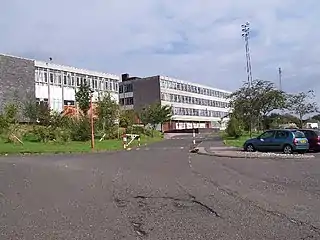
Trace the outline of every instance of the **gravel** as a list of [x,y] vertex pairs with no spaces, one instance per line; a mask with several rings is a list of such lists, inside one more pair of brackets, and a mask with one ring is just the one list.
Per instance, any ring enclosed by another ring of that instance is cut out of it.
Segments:
[[242,151],[236,148],[225,147],[210,147],[210,149],[208,149],[203,147],[199,147],[198,146],[197,151],[191,151],[197,153],[204,155],[210,155],[220,157],[241,158],[259,158],[280,159],[310,159],[315,157],[314,155],[310,154],[285,154],[281,153],[265,152],[248,152]]
[[237,151],[236,153],[242,156],[251,157],[262,157],[279,158],[299,158],[297,159],[306,158],[313,158],[316,156],[309,154],[285,154],[281,153],[265,152],[251,152]]

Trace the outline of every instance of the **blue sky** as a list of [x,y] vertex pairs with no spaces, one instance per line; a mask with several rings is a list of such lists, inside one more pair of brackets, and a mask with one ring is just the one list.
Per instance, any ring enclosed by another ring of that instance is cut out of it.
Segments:
[[252,34],[250,41],[253,77],[278,82],[278,66],[283,70],[283,89],[292,92],[314,89],[320,100],[320,32],[318,27],[320,7],[320,1],[312,0],[303,1],[289,0],[226,0],[222,1],[202,0],[138,0],[132,1],[126,0],[58,0],[52,1],[34,0],[30,1],[20,0],[11,0],[1,2],[0,15],[1,36],[0,41],[0,52],[43,60],[51,57],[57,63],[118,74],[127,72],[133,75],[143,76],[160,74],[231,90],[238,88],[246,79],[244,43],[242,38],[240,25],[248,20],[251,24]]

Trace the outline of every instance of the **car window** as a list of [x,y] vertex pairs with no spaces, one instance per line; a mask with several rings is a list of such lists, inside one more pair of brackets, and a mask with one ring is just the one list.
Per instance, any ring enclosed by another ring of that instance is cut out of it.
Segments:
[[302,130],[301,132],[303,132],[306,138],[310,138],[312,136],[311,132],[306,130]]
[[301,132],[305,133],[304,134],[306,138],[311,138],[315,136],[316,136],[315,132],[306,130]]
[[260,134],[260,138],[266,139],[264,138],[270,138],[274,136],[274,131],[266,131],[268,132],[264,132],[261,136]]
[[277,131],[275,137],[277,139],[286,139],[288,136],[288,132],[286,131]]
[[305,136],[303,132],[299,131],[294,131],[293,133],[296,139],[297,138],[305,138]]
[[316,136],[320,136],[320,131],[314,131],[314,132]]

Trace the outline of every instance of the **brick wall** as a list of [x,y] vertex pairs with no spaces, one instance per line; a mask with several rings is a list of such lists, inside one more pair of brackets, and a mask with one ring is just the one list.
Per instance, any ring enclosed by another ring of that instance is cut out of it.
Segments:
[[20,120],[23,121],[22,113],[23,105],[27,100],[31,97],[35,98],[35,70],[34,61],[25,59],[2,55],[0,53],[0,111],[2,111],[6,103],[11,102],[15,102],[19,106],[20,112]]

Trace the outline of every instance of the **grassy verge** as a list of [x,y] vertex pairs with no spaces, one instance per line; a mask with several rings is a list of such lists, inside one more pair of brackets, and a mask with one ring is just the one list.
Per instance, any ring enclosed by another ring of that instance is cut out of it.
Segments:
[[[242,137],[236,138],[227,136],[225,133],[222,133],[221,135],[225,144],[225,145],[234,147],[238,147],[242,148],[245,141],[249,139],[250,139],[250,137],[249,133],[246,133],[241,136]],[[256,137],[262,133],[258,132],[254,132],[256,133],[252,133],[252,138],[255,137]]]
[[[3,141],[0,141],[0,155],[9,154],[17,154],[28,153],[32,154],[51,153],[80,153],[91,152],[91,147],[90,142],[77,142],[75,141],[63,143],[51,142],[46,143],[34,142],[29,142],[25,141],[23,145],[19,144],[7,143]],[[123,149],[122,141],[117,139],[113,140],[106,140],[99,142],[99,140],[95,141],[95,151],[97,152],[102,151],[106,151],[119,150]],[[163,139],[160,137],[153,137],[141,136],[141,144],[149,144],[153,142],[161,141]],[[134,148],[138,144],[136,140],[129,146]]]

